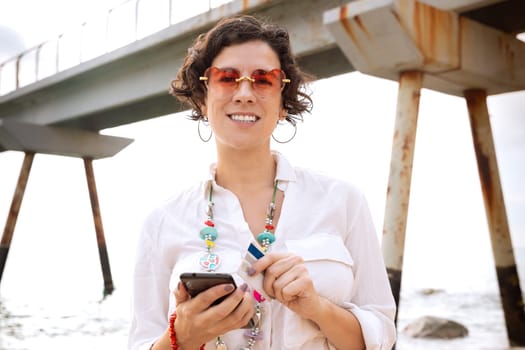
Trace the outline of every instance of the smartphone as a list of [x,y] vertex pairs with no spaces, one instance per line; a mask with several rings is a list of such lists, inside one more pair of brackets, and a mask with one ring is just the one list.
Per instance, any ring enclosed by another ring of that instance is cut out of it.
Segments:
[[[205,273],[191,272],[187,272],[180,275],[180,279],[185,286],[189,294],[193,297],[203,291],[220,284],[231,284],[234,286],[234,290],[236,289],[236,285],[234,279],[230,274],[220,273]],[[214,301],[212,305],[218,304],[224,300],[229,294],[228,294]]]

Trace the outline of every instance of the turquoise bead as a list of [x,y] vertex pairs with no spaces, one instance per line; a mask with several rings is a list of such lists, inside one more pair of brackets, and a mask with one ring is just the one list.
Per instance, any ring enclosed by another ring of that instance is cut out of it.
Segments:
[[213,227],[204,227],[200,232],[200,238],[204,240],[205,239],[209,236],[209,237],[211,241],[215,241],[217,239],[218,235],[218,234],[217,230]]
[[258,242],[261,243],[267,240],[270,244],[274,243],[275,241],[275,235],[268,231],[263,231],[265,232],[260,233],[257,237]]

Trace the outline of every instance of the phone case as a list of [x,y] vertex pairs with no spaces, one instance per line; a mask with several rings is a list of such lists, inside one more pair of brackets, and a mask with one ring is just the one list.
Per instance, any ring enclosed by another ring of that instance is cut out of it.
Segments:
[[[222,273],[211,273],[188,272],[180,274],[180,278],[184,284],[189,294],[193,297],[205,290],[217,285],[222,284],[232,284],[236,288],[235,282],[233,278],[230,274]],[[211,305],[215,305],[219,303],[229,295],[224,295],[226,296],[219,298]]]

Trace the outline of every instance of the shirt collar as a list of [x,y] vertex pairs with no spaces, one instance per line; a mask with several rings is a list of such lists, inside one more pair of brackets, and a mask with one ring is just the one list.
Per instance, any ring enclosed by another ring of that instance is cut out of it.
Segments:
[[[289,182],[296,182],[296,176],[295,171],[289,160],[280,153],[276,151],[272,151],[272,155],[276,162],[276,177],[275,179],[279,181],[278,188],[283,191],[285,191]],[[215,188],[219,187],[218,186],[215,181],[215,178],[217,165],[215,162],[210,165],[207,179],[203,188],[205,196],[208,196],[209,191],[209,187],[212,183]]]

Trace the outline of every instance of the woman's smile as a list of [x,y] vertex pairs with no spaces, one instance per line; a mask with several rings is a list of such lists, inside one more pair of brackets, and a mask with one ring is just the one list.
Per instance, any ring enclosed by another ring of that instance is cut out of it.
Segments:
[[227,116],[231,119],[231,120],[244,123],[254,123],[258,120],[261,119],[255,115],[241,114],[231,114]]

